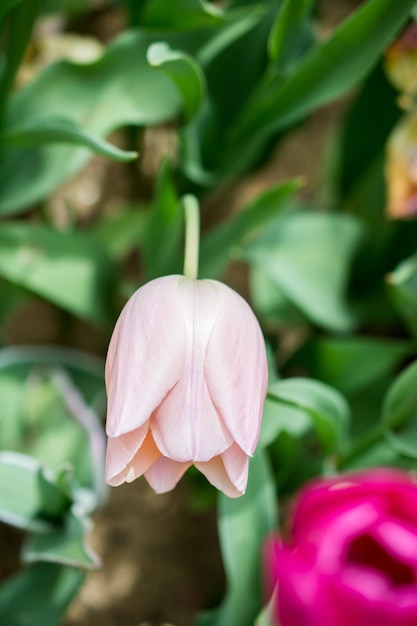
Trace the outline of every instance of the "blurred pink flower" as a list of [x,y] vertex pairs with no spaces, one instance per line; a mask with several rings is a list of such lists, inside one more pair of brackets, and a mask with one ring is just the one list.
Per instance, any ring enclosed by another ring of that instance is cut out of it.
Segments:
[[246,488],[248,471],[248,457],[253,455],[259,437],[260,425],[267,386],[267,364],[264,340],[257,320],[246,301],[226,285],[213,280],[195,280],[178,275],[159,278],[141,287],[126,304],[117,323],[110,343],[106,365],[106,383],[108,395],[106,481],[113,486],[132,481],[143,474],[156,492],[165,492],[172,489],[190,465],[194,464],[211,483],[230,497],[242,496]]
[[320,480],[307,487],[299,497],[293,514],[290,543],[282,543],[279,539],[269,540],[266,551],[270,589],[278,583],[277,616],[281,626],[417,626],[417,483],[403,472],[387,469],[373,469],[365,472],[327,480]]

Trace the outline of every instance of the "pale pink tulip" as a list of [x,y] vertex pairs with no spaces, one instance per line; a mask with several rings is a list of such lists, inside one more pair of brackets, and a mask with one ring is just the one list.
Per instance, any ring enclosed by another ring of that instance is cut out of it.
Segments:
[[140,288],[127,303],[118,320],[110,343],[106,365],[106,383],[108,395],[106,481],[113,486],[132,481],[143,474],[157,493],[170,491],[193,463],[211,483],[230,497],[242,496],[246,488],[248,472],[248,457],[252,456],[257,445],[267,385],[267,365],[264,341],[257,320],[246,301],[226,285],[213,280],[195,280],[176,275],[158,278]]

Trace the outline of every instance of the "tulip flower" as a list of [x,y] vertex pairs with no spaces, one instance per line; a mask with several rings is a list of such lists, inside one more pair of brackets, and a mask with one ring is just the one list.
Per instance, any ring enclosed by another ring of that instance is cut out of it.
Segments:
[[302,491],[297,501],[293,515],[289,540],[285,542],[275,539],[269,542],[266,552],[270,587],[277,587],[276,614],[280,626],[415,626],[417,622],[417,482],[406,474],[397,470],[376,468],[360,473],[316,481]]
[[254,452],[259,436],[261,419],[267,386],[267,366],[264,340],[258,322],[246,301],[229,287],[215,280],[198,280],[179,275],[173,275],[156,279],[141,287],[126,304],[117,323],[110,343],[106,364],[106,386],[108,395],[106,481],[113,486],[132,481],[142,474],[157,493],[170,491],[193,463],[211,483],[232,498],[244,494],[248,472],[248,459]]

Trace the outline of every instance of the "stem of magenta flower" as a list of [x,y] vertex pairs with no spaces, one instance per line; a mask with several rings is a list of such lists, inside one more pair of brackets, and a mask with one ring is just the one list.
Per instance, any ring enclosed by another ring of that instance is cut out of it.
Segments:
[[183,196],[183,201],[185,213],[185,240],[184,263],[184,275],[189,278],[193,279],[197,279],[198,275],[199,244],[200,230],[199,205],[195,196],[189,195]]

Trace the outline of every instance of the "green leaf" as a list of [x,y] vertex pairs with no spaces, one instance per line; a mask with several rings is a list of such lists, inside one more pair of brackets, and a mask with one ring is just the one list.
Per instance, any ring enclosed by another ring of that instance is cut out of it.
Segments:
[[248,486],[245,495],[239,498],[231,499],[220,493],[219,510],[219,537],[227,581],[227,591],[225,599],[219,609],[213,612],[200,614],[196,622],[196,626],[229,626],[234,623],[243,626],[252,626],[262,604],[261,569],[261,561],[262,547],[266,537],[276,529],[278,523],[274,482],[268,464],[266,453],[259,447],[250,462]]
[[[124,32],[115,42],[111,44],[101,58],[91,64],[78,64],[68,61],[60,61],[45,68],[32,83],[16,92],[9,102],[4,131],[15,128],[22,120],[35,118],[47,120],[51,117],[63,117],[95,136],[104,137],[117,128],[126,125],[147,125],[161,123],[177,116],[182,107],[176,88],[165,74],[149,66],[146,57],[147,49],[154,40],[154,34],[139,32]],[[72,146],[55,146],[46,145],[31,148],[14,147],[2,152],[0,160],[0,215],[10,215],[26,209],[42,199],[77,172],[86,162],[89,156],[85,149]]]
[[89,569],[95,568],[100,565],[99,559],[86,542],[87,533],[90,531],[91,523],[86,519],[72,513],[67,515],[60,525],[46,533],[31,533],[23,545],[22,554],[23,562],[28,564],[42,561],[51,562],[64,565]]
[[280,434],[285,433],[295,438],[300,438],[311,430],[312,422],[311,415],[304,407],[300,407],[290,404],[286,401],[274,396],[273,392],[272,395],[268,395],[265,402],[264,407],[259,445],[264,446],[270,445]]
[[356,440],[340,459],[339,469],[354,469],[360,467],[370,467],[378,465],[391,465],[410,469],[414,469],[417,456],[416,436],[417,432],[417,392],[415,382],[417,374],[417,360],[401,372],[388,389],[383,402],[381,420]]
[[411,344],[405,341],[358,337],[342,339],[334,338],[319,338],[311,341],[295,356],[294,361],[297,365],[307,369],[313,376],[340,390],[344,393],[351,393],[366,388],[379,379],[391,374],[402,360],[413,353],[413,348]]
[[271,81],[257,91],[248,105],[237,125],[237,135],[242,139],[256,135],[266,137],[294,123],[318,107],[345,93],[361,80],[372,68],[380,55],[407,19],[415,0],[399,0],[394,3],[390,0],[369,0],[339,26],[331,36],[307,55],[297,68],[283,83]]
[[152,67],[160,69],[163,72],[171,79],[177,88],[182,98],[183,104],[183,109],[185,121],[188,122],[195,116],[205,95],[206,88],[204,75],[198,63],[189,55],[180,51],[171,50],[169,46],[165,43],[156,43],[149,47],[147,55],[148,61]]
[[65,567],[49,563],[39,563],[7,579],[0,587],[0,622],[8,626],[59,626],[65,611],[85,580],[85,573],[79,569]]
[[47,299],[77,316],[102,324],[113,320],[114,311],[112,299],[115,293],[115,268],[96,240],[86,234],[78,233],[63,233],[46,226],[23,223],[10,223],[0,226],[0,275],[9,281]]
[[417,321],[416,317],[417,303],[417,254],[404,260],[386,277],[386,281],[388,288],[388,292],[392,300],[394,305],[403,318],[414,337],[417,337]]
[[415,383],[417,374],[417,362],[413,362],[410,366],[405,369],[395,380],[389,389],[384,400],[382,415],[382,422],[386,429],[386,435],[389,445],[398,453],[412,458],[417,460],[417,388]]
[[0,19],[13,7],[23,0],[2,0],[2,3],[0,7]]
[[297,410],[298,425],[289,424],[286,430],[295,428],[302,432],[305,428],[305,421],[301,418],[300,411],[306,413],[314,427],[326,453],[330,453],[341,450],[346,444],[348,428],[350,417],[350,409],[344,397],[334,389],[327,385],[318,381],[301,378],[274,381],[268,388],[268,399],[276,403],[275,409],[277,417],[277,434],[282,428],[282,420],[279,415],[282,408],[289,407]]
[[25,120],[21,122],[13,128],[8,128],[2,137],[2,141],[6,144],[17,144],[23,146],[41,146],[44,144],[56,143],[71,144],[78,146],[84,146],[99,155],[123,162],[129,162],[138,157],[138,152],[130,152],[122,150],[81,128],[71,120],[57,117],[45,119],[39,118]]
[[[265,61],[265,38],[267,29],[263,23],[266,19],[264,4],[228,12],[228,17],[232,19],[213,31],[206,41],[195,52],[196,59],[204,69],[210,98],[205,98],[195,118],[180,130],[181,150],[180,168],[191,181],[203,186],[213,186],[219,177],[216,164],[220,158],[219,145],[223,146],[225,139],[221,133],[222,126],[228,131],[231,122],[235,120],[242,103],[246,100],[264,67]],[[245,73],[236,72],[235,68],[239,66],[242,58],[246,58]],[[246,57],[247,50],[257,52]]]
[[71,499],[62,483],[62,478],[60,474],[57,475],[46,469],[40,462],[33,458],[19,453],[0,451],[0,520],[17,527],[38,532],[46,532],[52,529],[53,520],[66,512],[71,504]]
[[173,182],[169,163],[165,160],[159,169],[154,195],[145,226],[142,247],[143,258],[147,280],[164,275],[174,274],[181,272],[180,251],[180,242],[183,236],[183,207],[179,201],[176,189]]
[[288,299],[276,283],[272,280],[258,266],[251,266],[249,276],[249,288],[251,301],[256,312],[265,323],[275,325],[279,320],[279,324],[283,326],[296,326],[300,327],[308,325],[304,316]]
[[225,19],[223,10],[209,2],[202,0],[172,0],[168,3],[164,0],[151,0],[145,7],[141,20],[141,24],[146,27],[155,29],[182,30],[193,30],[199,28],[214,26],[221,24]]
[[202,238],[200,249],[200,266],[199,277],[204,278],[217,277],[222,273],[231,257],[234,247],[241,243],[243,239],[253,234],[286,206],[289,199],[300,186],[300,181],[296,180],[279,184],[268,189],[236,215],[216,227]]
[[222,53],[227,54],[228,48],[237,42],[259,24],[260,20],[265,16],[265,5],[257,3],[248,9],[239,9],[227,12],[227,21],[219,28],[214,31],[205,43],[201,46],[197,52],[197,57],[200,63],[205,67],[215,62]]
[[[24,6],[20,3],[14,3],[13,8],[7,21],[7,28],[2,35],[2,48],[0,76],[0,115],[1,123],[3,126],[5,110],[14,85],[17,72],[22,62],[30,41],[34,25],[40,9],[40,0],[25,0]],[[10,8],[10,4],[6,2],[6,6]],[[2,19],[0,15],[0,24]]]
[[[388,81],[381,62],[368,78],[354,101],[343,122],[338,142],[337,150],[339,154],[330,166],[334,170],[336,164],[336,176],[338,185],[337,196],[346,202],[346,196],[369,174],[384,151],[389,133],[402,113],[396,103],[396,92]],[[358,211],[369,210],[369,208],[361,207],[359,202]],[[371,118],[373,123],[368,123]]]
[[279,75],[283,75],[291,61],[294,53],[295,42],[302,32],[307,18],[310,13],[314,3],[313,0],[283,0],[268,40],[268,48],[269,56],[277,68]]
[[302,311],[309,320],[319,325],[334,331],[346,331],[354,327],[356,321],[354,313],[347,301],[347,289],[352,260],[363,235],[363,228],[361,223],[350,215],[299,211],[285,213],[279,216],[266,232],[243,248],[243,257],[252,265],[266,274],[292,304]]

